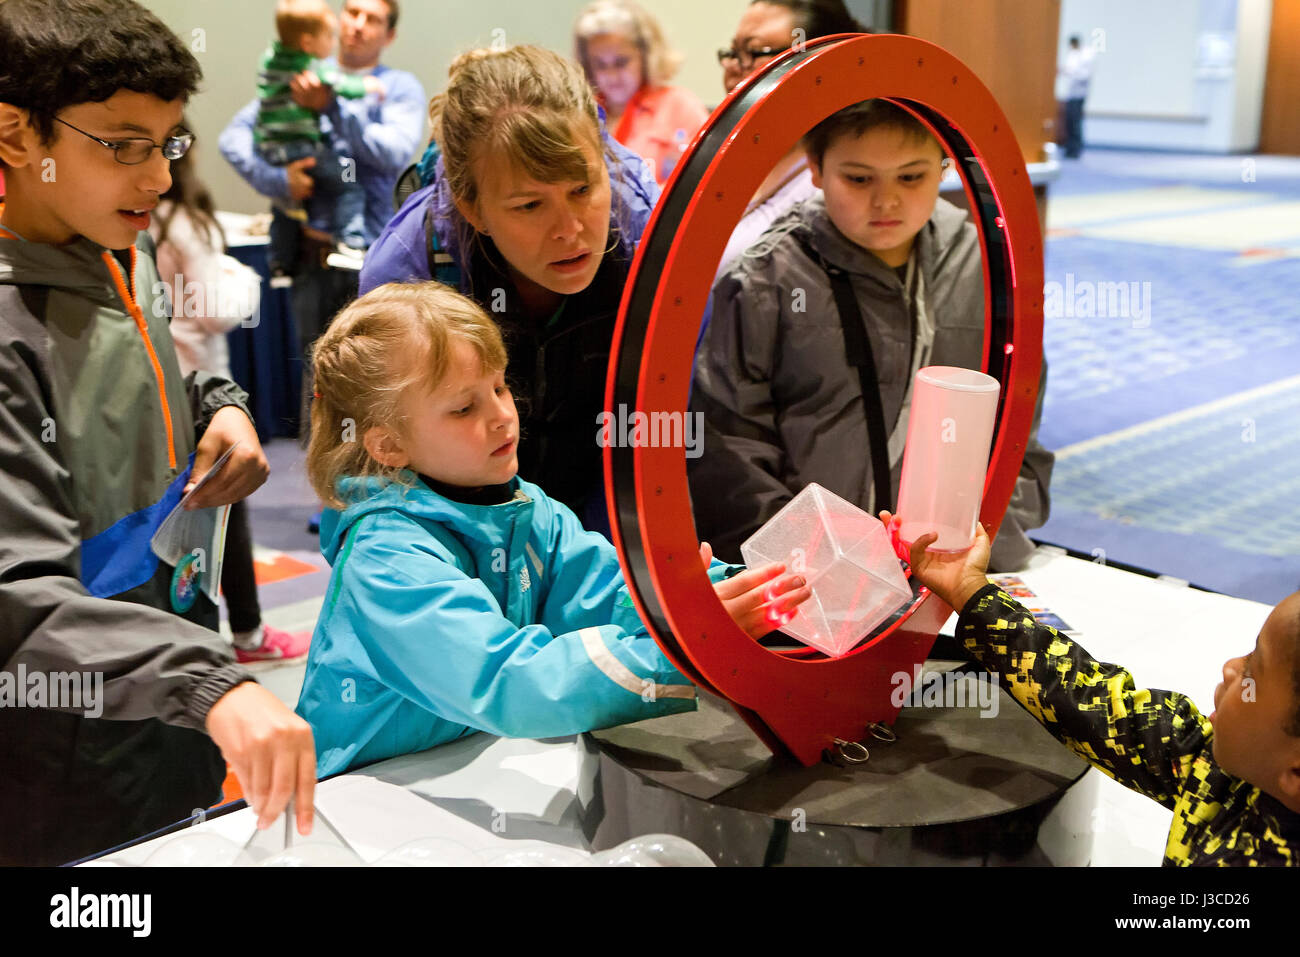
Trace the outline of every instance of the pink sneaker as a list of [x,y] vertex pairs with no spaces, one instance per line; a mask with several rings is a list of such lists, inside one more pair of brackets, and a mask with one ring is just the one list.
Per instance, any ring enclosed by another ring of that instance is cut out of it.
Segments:
[[311,637],[310,633],[289,633],[263,624],[263,643],[256,649],[248,650],[235,646],[236,658],[239,663],[248,663],[271,660],[290,660],[304,656],[308,651]]

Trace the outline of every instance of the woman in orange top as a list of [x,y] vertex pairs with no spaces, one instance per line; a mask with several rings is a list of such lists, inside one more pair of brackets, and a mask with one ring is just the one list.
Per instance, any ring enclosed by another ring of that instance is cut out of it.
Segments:
[[709,115],[697,97],[684,87],[666,85],[682,61],[680,55],[669,49],[657,22],[645,11],[629,0],[598,0],[581,11],[575,26],[575,53],[606,112],[606,122],[615,139],[643,157],[653,170],[660,186],[666,181],[684,149]]

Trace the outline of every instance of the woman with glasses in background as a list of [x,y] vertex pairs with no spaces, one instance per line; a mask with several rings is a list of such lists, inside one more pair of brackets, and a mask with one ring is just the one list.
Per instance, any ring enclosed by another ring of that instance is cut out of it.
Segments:
[[[852,17],[841,0],[753,0],[742,15],[730,48],[717,51],[726,91],[729,95],[743,80],[762,69],[794,43],[842,33],[871,32]],[[777,162],[757,190],[732,234],[717,270],[719,276],[784,212],[816,192],[803,150],[795,142],[789,152]]]
[[656,20],[631,0],[598,0],[584,8],[575,24],[575,59],[582,66],[606,113],[606,122],[615,139],[646,160],[660,185],[664,184],[688,143],[707,119],[709,113],[691,90],[666,84],[680,66],[682,56],[670,49]]

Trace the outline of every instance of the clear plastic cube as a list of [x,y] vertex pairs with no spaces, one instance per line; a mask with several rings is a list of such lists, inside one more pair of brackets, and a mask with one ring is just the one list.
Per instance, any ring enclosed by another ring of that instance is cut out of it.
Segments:
[[748,567],[783,561],[791,572],[803,575],[811,586],[812,596],[800,606],[795,616],[780,630],[833,658],[846,654],[911,596],[911,590],[882,522],[817,484],[811,483],[740,547]]

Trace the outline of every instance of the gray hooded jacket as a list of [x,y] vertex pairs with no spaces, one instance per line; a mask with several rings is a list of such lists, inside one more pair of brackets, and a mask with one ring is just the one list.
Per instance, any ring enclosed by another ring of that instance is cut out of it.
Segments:
[[198,438],[218,408],[244,405],[245,393],[226,379],[199,372],[182,379],[168,331],[168,313],[154,262],[146,252],[106,250],[83,238],[63,247],[22,241],[0,228],[0,821],[0,864],[58,864],[107,848],[183,818],[219,799],[226,765],[204,729],[208,709],[231,688],[250,677],[217,632],[218,610],[202,593],[184,614],[173,613],[170,595],[174,570],[151,554],[148,540],[181,494]]
[[[905,403],[912,372],[914,322],[900,274],[846,238],[831,222],[820,193],[783,215],[718,281],[713,290],[712,317],[696,360],[692,408],[706,415],[703,455],[692,463],[690,478],[698,532],[724,561],[739,559],[739,545],[810,482],[815,482],[865,509],[872,502],[873,480],[861,386],[857,370],[847,363],[842,326],[826,271],[804,248],[808,246],[827,264],[848,273],[873,348],[885,421],[891,431],[906,435]],[[925,308],[934,327],[933,348],[924,364],[980,369],[984,342],[984,283],[978,234],[965,213],[940,198],[931,217],[916,238],[915,257],[923,282]],[[1043,393],[1041,387],[1034,423],[1020,475],[994,547],[992,566],[999,571],[1021,568],[1034,547],[1024,533],[1045,523],[1049,509],[1048,488],[1054,456],[1036,441]],[[901,473],[901,447],[897,439],[890,446],[894,498]]]

